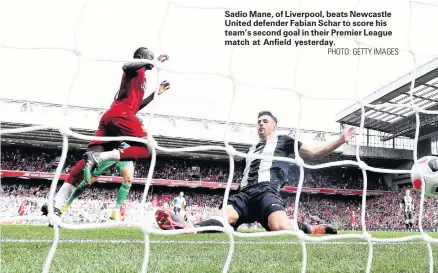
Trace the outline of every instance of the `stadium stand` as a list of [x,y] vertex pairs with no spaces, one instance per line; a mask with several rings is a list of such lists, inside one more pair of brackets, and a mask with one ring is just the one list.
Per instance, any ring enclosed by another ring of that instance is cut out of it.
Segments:
[[[12,216],[21,213],[32,215],[40,215],[39,209],[46,200],[49,184],[59,160],[61,137],[56,130],[44,129],[45,130],[2,137],[1,169],[3,181],[1,190],[2,200],[0,208],[1,216]],[[153,177],[155,183],[148,195],[147,209],[169,203],[178,192],[184,190],[188,202],[187,214],[190,223],[210,217],[222,201],[224,184],[227,180],[229,169],[226,153],[215,151],[206,152],[182,153],[177,156],[163,153],[159,153]],[[333,223],[341,229],[350,229],[350,217],[346,208],[356,209],[356,215],[360,215],[360,206],[363,183],[360,169],[344,166],[305,171],[305,180],[300,206],[299,220],[311,223]],[[367,172],[368,180],[367,217],[367,227],[371,229],[404,228],[403,212],[398,206],[404,191],[402,187],[409,185],[405,179],[400,179],[400,183],[394,183],[396,178],[379,173]],[[225,123],[218,121],[213,121],[156,115],[160,125],[155,136],[158,142],[170,148],[189,147],[200,145],[221,145],[220,139]],[[391,132],[377,131],[371,126],[375,123],[366,123],[365,141],[361,156],[365,162],[371,166],[391,168],[411,167],[413,143],[410,135],[394,134],[394,127]],[[119,173],[113,169],[100,178],[98,183],[75,202],[66,216],[65,222],[102,222],[106,220],[120,181]],[[37,124],[32,118],[36,120],[55,114],[60,109],[61,105],[29,101],[1,99],[9,112],[15,112],[1,126],[11,129],[26,126],[25,122],[32,124]],[[126,204],[126,219],[133,220],[139,217],[141,196],[145,179],[149,168],[149,160],[141,160],[136,162],[134,185]],[[71,122],[87,119],[87,123],[71,124],[76,132],[86,135],[93,133],[91,129],[102,113],[102,109],[70,106]],[[230,124],[231,143],[238,151],[246,152],[251,143],[255,131],[253,124]],[[287,215],[293,215],[296,188],[300,171],[296,168],[292,168],[283,194],[287,204]],[[73,165],[83,153],[86,142],[78,139],[71,139],[69,144],[70,150],[60,179],[61,183]],[[355,139],[350,144],[326,158],[317,162],[307,162],[313,164],[355,158]],[[424,227],[438,227],[438,213],[433,208],[438,206],[437,199],[426,200],[425,209]],[[326,141],[338,133],[302,130],[301,137],[308,142]],[[357,125],[353,107],[339,114],[339,124]],[[232,190],[236,190],[243,171],[243,161],[235,160],[236,167],[234,174]],[[279,128],[280,133],[295,136],[296,130],[292,128]],[[194,127],[199,133],[197,140],[190,138]],[[432,100],[423,92],[422,102]],[[414,192],[414,197],[418,205],[419,195]],[[383,139],[391,133],[395,136],[389,139]],[[141,114],[143,119],[147,120],[148,114]],[[360,217],[357,217],[357,226],[360,226]],[[397,89],[394,94],[403,95]]]
[[[350,219],[346,208],[360,208],[360,196],[305,194],[301,197],[299,220],[311,223],[333,223],[341,229],[349,229]],[[49,182],[38,180],[28,180],[26,184],[20,179],[10,179],[1,184],[0,218],[18,215],[20,207],[24,203],[24,215],[41,215],[40,208],[45,203],[49,188]],[[212,190],[183,188],[173,189],[165,187],[153,187],[146,206],[149,211],[153,207],[159,207],[166,203],[170,204],[173,198],[180,190],[184,190],[188,205],[187,212],[189,222],[194,222],[205,219],[212,215],[222,201],[222,195],[220,190]],[[105,222],[107,218],[117,193],[117,184],[103,184],[99,184],[87,191],[74,203],[63,221],[76,223]],[[372,229],[403,228],[404,224],[403,211],[398,207],[404,193],[404,188],[387,194],[370,197],[367,202],[367,228]],[[126,219],[135,220],[140,212],[140,205],[143,188],[139,185],[135,185],[126,203]],[[438,227],[438,212],[434,208],[438,207],[438,199],[427,199],[425,205],[424,227]],[[289,194],[284,196],[286,203],[288,215],[293,215],[294,209],[294,195]],[[413,193],[415,203],[419,203],[419,194]],[[418,205],[415,209],[415,215],[418,215]],[[356,224],[360,223],[359,217]]]
[[[404,137],[412,140],[415,136],[416,122],[415,111],[408,108],[384,107],[379,109],[375,109],[366,107],[364,128],[381,132],[383,133],[381,139],[382,142],[390,141],[389,143],[394,149],[398,145],[395,140],[398,137]],[[414,104],[418,108],[431,111],[438,109],[437,91],[438,89],[438,57],[419,68],[416,72],[416,78],[413,92]],[[409,73],[368,96],[364,99],[364,103],[371,104],[380,104],[389,103],[406,104],[410,103],[410,93],[412,77]],[[438,131],[437,126],[438,117],[435,115],[430,115],[423,113],[419,113],[420,118],[419,141],[432,137],[430,136]],[[354,126],[360,126],[361,112],[359,104],[354,104],[339,113],[337,117],[337,122]],[[427,150],[426,155],[431,153]]]
[[[155,179],[215,182],[227,182],[229,171],[228,162],[224,161],[200,159],[198,160],[175,157],[162,156],[158,158],[154,174]],[[37,172],[46,172],[50,173],[54,172],[57,166],[59,151],[53,150],[24,147],[19,148],[8,146],[3,148],[1,155],[2,170]],[[342,168],[341,167],[316,170],[309,170],[306,174],[306,179],[305,186],[312,188],[358,189],[362,188],[362,176],[361,171],[356,168]],[[384,191],[389,190],[389,186],[384,183],[381,175],[376,173],[369,172],[369,181],[368,189]],[[81,156],[84,151],[78,150],[72,150],[69,155],[62,173],[68,173],[73,165]],[[146,178],[149,167],[149,160],[141,160],[136,162],[135,177]],[[299,172],[298,168],[292,168],[287,186],[297,186],[299,176]],[[241,162],[238,162],[234,176],[234,183],[238,183],[242,177],[243,169]],[[109,176],[119,176],[118,171],[114,168],[105,175]]]
[[[154,186],[149,194],[148,209],[161,206],[165,203],[169,204],[178,191],[184,190],[188,203],[187,214],[189,222],[195,222],[211,216],[221,203],[223,195],[222,189],[214,189],[206,187],[187,186],[200,181],[221,183],[226,182],[228,173],[228,162],[214,159],[195,159],[182,156],[176,157],[162,155],[158,157],[154,178],[169,181],[186,181],[185,188],[174,188],[161,185]],[[0,217],[10,217],[21,213],[25,215],[40,215],[40,208],[46,201],[50,180],[30,176],[14,177],[8,177],[8,172],[23,171],[27,173],[40,173],[53,174],[59,159],[59,150],[16,145],[3,146],[1,154],[1,168],[2,176]],[[356,168],[338,167],[318,170],[308,170],[305,175],[305,190],[301,199],[299,220],[311,223],[333,223],[341,229],[350,229],[350,219],[346,208],[355,208],[359,214],[362,179],[361,171]],[[371,191],[367,203],[367,227],[372,229],[403,228],[403,211],[399,209],[399,203],[404,193],[404,188],[392,191],[380,174],[368,172],[368,187]],[[97,183],[74,203],[64,221],[82,223],[106,221],[117,193],[118,183]],[[125,219],[134,220],[138,218],[143,187],[138,183],[133,186],[132,191],[126,203],[126,214]],[[295,194],[287,191],[297,185],[299,173],[297,169],[292,169],[286,189],[283,196],[286,201],[288,215],[293,215]],[[432,208],[438,206],[438,199],[431,199],[426,201],[424,227],[438,227],[438,212]],[[75,161],[82,155],[82,150],[70,150],[63,173],[67,173]],[[149,161],[137,161],[135,177],[141,179],[147,176]],[[234,183],[238,183],[242,175],[243,165],[237,161]],[[107,178],[118,177],[117,169],[114,169],[106,174]],[[414,193],[415,203],[419,203],[419,195]],[[99,182],[115,182],[110,179],[104,179]],[[359,217],[356,225],[361,223]]]

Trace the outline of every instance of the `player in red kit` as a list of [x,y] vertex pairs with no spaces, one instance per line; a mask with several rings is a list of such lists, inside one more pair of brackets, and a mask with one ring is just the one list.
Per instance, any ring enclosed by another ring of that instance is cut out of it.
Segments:
[[352,230],[355,230],[356,224],[356,214],[359,213],[359,209],[356,210],[358,211],[355,211],[351,209],[348,207],[347,206],[347,211],[351,218],[350,221],[350,223]]
[[19,208],[18,213],[21,217],[22,216],[25,214],[26,203],[28,203],[24,200],[21,204]]
[[[126,136],[143,138],[148,135],[142,123],[136,116],[137,112],[153,100],[154,93],[143,100],[147,82],[145,72],[153,68],[153,65],[145,62],[126,63],[123,67],[124,72],[122,78],[120,88],[109,110],[107,110],[101,118],[98,129],[95,135],[100,137],[107,136]],[[130,161],[143,158],[148,158],[150,155],[147,145],[137,142],[132,142],[126,141],[131,147],[119,150],[113,150],[119,145],[121,141],[91,141],[84,156],[85,158],[76,165],[73,170],[84,170],[84,178],[87,183],[91,180],[93,169],[101,162],[105,160],[122,161]],[[134,59],[154,60],[154,56],[153,52],[147,48],[141,47],[134,52]],[[159,94],[170,88],[170,84],[166,81],[163,81],[160,86]],[[158,59],[161,62],[168,60],[168,55],[160,55]]]
[[[154,94],[149,95],[147,98],[143,99],[144,94],[146,87],[146,79],[145,72],[152,69],[154,65],[144,62],[137,62],[133,63],[128,63],[123,66],[123,74],[120,88],[114,99],[110,109],[105,112],[100,121],[98,130],[94,136],[122,136],[143,137],[148,136],[136,113],[150,103],[154,98]],[[120,145],[123,141],[90,141],[85,158],[77,163],[72,169],[66,181],[59,191],[55,200],[59,199],[56,203],[54,211],[59,217],[62,213],[60,207],[68,196],[75,190],[77,185],[84,179],[87,185],[92,185],[92,173],[96,166],[95,162],[104,164],[99,156],[99,152],[115,150],[121,150]],[[131,142],[125,141],[131,149],[123,149],[124,157],[118,156],[116,161],[120,163],[128,163],[134,159],[149,157],[149,152],[146,145],[136,142]],[[141,47],[134,52],[134,59],[154,60],[153,52],[147,48]],[[170,85],[167,81],[163,81],[160,85],[158,95],[169,89]],[[160,55],[158,59],[161,62],[168,60],[168,55]],[[42,208],[43,216],[48,214],[47,203]],[[130,180],[132,171],[123,176],[125,180]],[[103,169],[109,168],[113,163],[106,161],[107,163]]]
[[126,207],[126,203],[123,203],[120,209],[120,216],[122,221],[126,220],[125,219]]

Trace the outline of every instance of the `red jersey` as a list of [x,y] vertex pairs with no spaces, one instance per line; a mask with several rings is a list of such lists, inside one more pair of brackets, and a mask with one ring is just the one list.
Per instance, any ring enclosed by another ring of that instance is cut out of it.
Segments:
[[126,203],[123,203],[120,209],[120,214],[121,216],[125,216],[126,207]]
[[24,215],[25,213],[25,211],[26,201],[23,201],[20,206],[19,208],[19,212],[18,210],[19,215]]
[[128,77],[126,73],[123,74],[119,91],[116,95],[109,112],[115,111],[119,112],[127,111],[134,115],[138,112],[143,99],[144,94],[146,89],[146,80],[144,67],[136,71],[136,75]]
[[359,212],[358,208],[357,211],[349,209],[348,208],[348,213],[349,213],[352,220],[355,220],[356,216],[356,212],[357,213]]

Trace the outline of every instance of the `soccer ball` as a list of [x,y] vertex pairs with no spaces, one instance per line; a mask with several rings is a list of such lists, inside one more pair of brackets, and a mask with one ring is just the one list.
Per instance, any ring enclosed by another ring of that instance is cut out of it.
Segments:
[[425,196],[430,197],[438,197],[438,157],[427,156],[419,159],[416,164],[414,164],[411,170],[411,180],[414,188],[420,192],[422,191],[422,175],[425,183]]

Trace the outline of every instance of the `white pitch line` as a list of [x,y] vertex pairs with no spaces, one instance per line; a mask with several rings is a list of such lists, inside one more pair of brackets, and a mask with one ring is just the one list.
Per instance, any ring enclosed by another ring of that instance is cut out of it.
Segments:
[[[83,244],[81,243],[114,244],[144,244],[144,240],[114,240],[92,239],[72,239],[70,240],[59,240],[59,243],[76,243]],[[210,240],[204,241],[173,240],[151,240],[151,243],[158,244],[223,244],[228,245],[229,241]],[[260,242],[252,241],[239,241],[234,244],[245,245],[299,245],[299,242],[269,241]],[[23,239],[1,239],[0,243],[52,243],[54,240],[45,240]],[[369,242],[349,242],[343,241],[329,242],[325,241],[323,242],[306,242],[306,244],[335,245],[367,245]],[[372,244],[381,245],[412,245],[427,244],[424,242],[375,242]]]

